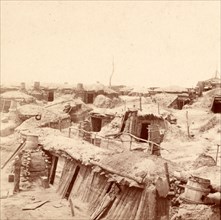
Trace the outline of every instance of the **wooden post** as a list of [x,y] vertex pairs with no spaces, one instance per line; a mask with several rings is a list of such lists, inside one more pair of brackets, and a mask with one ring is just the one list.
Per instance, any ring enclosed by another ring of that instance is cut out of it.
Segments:
[[114,58],[113,56],[112,65],[112,72],[109,79],[109,88],[111,88],[111,83],[114,72],[114,66],[115,68],[114,63]]
[[187,131],[188,137],[190,137],[189,126],[189,120],[188,115],[188,111],[186,111],[186,119],[187,127]]
[[130,138],[130,150],[131,152],[132,142],[132,137],[130,135],[131,140]]
[[140,111],[142,111],[142,100],[141,93],[139,98],[140,106]]
[[151,155],[153,155],[154,149],[154,145],[151,141],[150,146],[151,144],[151,149],[150,152],[151,150]]
[[[150,133],[151,135],[150,129],[150,125],[147,126],[148,132],[148,136],[147,141],[150,141]],[[149,145],[150,149],[149,149],[151,154],[153,154],[153,143],[149,143]]]
[[158,105],[158,114],[160,114],[159,102]]
[[109,139],[108,137],[107,150],[109,146]]
[[165,161],[164,165],[166,177],[169,187],[170,186],[169,173],[168,169],[168,165]]
[[61,132],[61,119],[59,117],[59,129]]
[[218,159],[219,149],[220,145],[218,144],[217,143],[217,147],[216,158],[216,166],[217,164]]
[[69,129],[68,136],[70,139],[71,135],[71,127]]
[[72,216],[74,216],[74,209],[72,200],[71,199],[69,200],[71,209]]

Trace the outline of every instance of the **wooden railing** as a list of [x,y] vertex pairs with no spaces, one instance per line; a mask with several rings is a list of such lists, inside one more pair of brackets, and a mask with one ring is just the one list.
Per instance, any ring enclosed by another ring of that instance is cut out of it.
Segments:
[[[152,155],[154,152],[154,145],[158,147],[160,149],[165,150],[169,152],[167,149],[163,148],[158,144],[152,141],[143,139],[135,136],[135,135],[128,133],[122,132],[114,134],[103,136],[102,136],[95,132],[86,131],[86,130],[79,128],[71,127],[69,128],[68,137],[71,138],[71,132],[72,130],[76,130],[78,133],[78,137],[81,131],[84,136],[84,134],[88,134],[90,137],[90,142],[94,145],[97,138],[101,139],[106,140],[108,144],[107,147],[108,148],[110,141],[121,142],[122,144],[128,142],[126,143],[130,143],[130,145],[129,149],[132,150],[132,144],[134,143],[138,143],[136,142],[141,141],[144,143],[148,144],[147,150],[149,146],[150,147],[150,151]],[[128,135],[130,138],[130,140],[121,140],[115,138],[122,136],[120,135],[122,135]]]

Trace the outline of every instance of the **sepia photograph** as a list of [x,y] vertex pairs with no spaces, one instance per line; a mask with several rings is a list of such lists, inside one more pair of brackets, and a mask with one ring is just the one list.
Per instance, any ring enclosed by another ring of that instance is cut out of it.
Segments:
[[221,0],[215,0],[81,0],[0,0],[1,17],[0,22],[0,69],[0,160],[1,164],[0,179],[0,220],[221,220],[221,73],[220,69],[221,39]]

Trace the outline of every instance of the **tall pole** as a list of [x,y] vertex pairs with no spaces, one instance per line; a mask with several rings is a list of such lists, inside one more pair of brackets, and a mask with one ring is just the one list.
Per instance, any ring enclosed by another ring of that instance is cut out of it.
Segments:
[[113,56],[112,65],[112,72],[109,79],[109,88],[111,88],[111,83],[114,72],[114,58]]
[[140,111],[142,111],[142,100],[141,93],[139,98],[140,106]]

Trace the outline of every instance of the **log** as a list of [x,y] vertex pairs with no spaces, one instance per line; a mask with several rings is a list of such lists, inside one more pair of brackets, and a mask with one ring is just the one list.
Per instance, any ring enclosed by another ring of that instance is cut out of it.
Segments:
[[100,194],[94,202],[91,207],[91,211],[93,211],[94,212],[96,208],[102,200],[106,193],[108,188],[109,188],[109,187],[111,183],[107,183],[106,180],[103,185],[104,186],[103,189]]
[[111,220],[112,219],[118,219],[117,213],[118,215],[119,209],[120,209],[123,202],[127,196],[128,189],[126,189],[126,190],[120,193],[117,197],[117,198],[112,206],[112,207],[109,214]]
[[134,200],[136,196],[137,192],[136,189],[132,189],[131,187],[130,192],[127,198],[126,204],[119,217],[119,219],[129,219],[132,214],[133,206],[134,208],[135,204],[136,200]]
[[123,195],[121,191],[121,194],[118,195],[115,200],[108,214],[109,214],[109,218],[112,219],[114,219],[113,216],[116,210],[116,208],[118,205]]
[[92,188],[92,183],[94,178],[94,174],[95,173],[91,172],[88,177],[87,180],[85,189],[84,194],[82,201],[84,202],[88,202],[91,192]]
[[141,220],[142,219],[143,211],[145,204],[145,199],[146,195],[145,190],[148,190],[145,188],[142,193],[138,208],[135,218],[135,220]]
[[131,188],[126,188],[128,189],[123,192],[123,196],[121,200],[120,200],[118,205],[114,214],[114,218],[112,219],[121,219],[118,217],[122,214],[121,213],[124,209],[125,205],[127,201],[128,195],[129,197],[130,189]]
[[78,193],[81,188],[82,184],[82,183],[84,180],[85,174],[87,170],[86,167],[82,166],[81,166],[77,177],[75,181],[75,183],[72,190],[72,195],[75,195],[73,196],[80,194]]
[[155,187],[152,186],[148,188],[148,193],[149,191],[148,198],[148,205],[149,203],[148,210],[148,215],[147,219],[150,220],[155,220],[156,218],[156,204],[157,206],[156,201],[157,203],[156,195],[157,193]]
[[139,201],[140,201],[142,195],[142,191],[140,190],[138,191],[137,189],[137,192],[134,198],[134,206],[131,211],[131,214],[129,220],[134,220],[136,215],[137,210],[139,205]]

